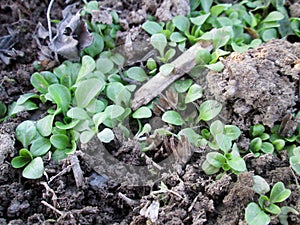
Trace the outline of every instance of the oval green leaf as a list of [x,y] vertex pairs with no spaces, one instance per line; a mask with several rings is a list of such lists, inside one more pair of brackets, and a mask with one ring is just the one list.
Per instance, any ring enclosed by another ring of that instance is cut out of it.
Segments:
[[16,129],[16,135],[17,139],[21,142],[24,148],[27,148],[36,135],[37,134],[37,130],[34,122],[29,120],[27,120],[18,125],[18,126]]
[[147,80],[148,77],[144,70],[140,67],[135,66],[137,67],[132,67],[126,71],[126,75],[130,78],[137,81],[142,82],[146,80]]
[[42,177],[44,170],[44,165],[43,161],[41,157],[36,157],[25,167],[22,173],[22,176],[28,179],[37,179]]
[[50,140],[47,138],[41,137],[33,141],[31,147],[30,145],[30,150],[31,154],[35,157],[38,156],[42,156],[44,155],[50,150],[51,146]]
[[101,132],[100,131],[97,135],[97,136],[101,142],[107,143],[111,142],[114,138],[114,134],[112,130],[108,128],[103,129]]
[[252,202],[246,207],[245,216],[245,218],[246,222],[250,225],[268,225],[270,222],[270,217],[264,212],[261,209],[256,203]]
[[53,85],[49,86],[48,90],[52,100],[53,100],[62,111],[65,114],[67,111],[69,107],[71,100],[71,94],[68,88],[63,85],[59,84],[51,84]]
[[175,125],[180,126],[183,124],[183,121],[181,117],[178,112],[172,111],[167,111],[163,114],[162,119],[163,121],[167,123]]
[[199,114],[200,114],[198,118],[199,122],[201,120],[207,121],[211,120],[217,116],[221,111],[222,107],[222,104],[215,100],[207,100],[201,104],[199,110]]
[[152,112],[148,107],[144,106],[141,107],[135,111],[132,115],[133,118],[137,119],[150,118],[152,116]]
[[203,90],[201,86],[197,84],[193,84],[189,89],[185,99],[185,102],[186,104],[194,101],[202,97],[203,95]]
[[70,142],[69,137],[63,134],[55,134],[50,137],[50,141],[53,146],[58,149],[63,149],[67,148],[70,144]]
[[221,168],[226,161],[226,158],[221,154],[217,152],[209,152],[206,156],[206,160],[213,166],[217,168]]
[[153,35],[162,31],[163,29],[163,27],[159,24],[153,21],[148,21],[150,20],[146,21],[147,22],[143,23],[142,28],[147,32],[152,35]]
[[92,78],[94,79],[90,79],[82,81],[79,83],[75,91],[75,96],[76,102],[78,107],[83,108],[84,108],[89,105],[89,104],[100,92],[104,87],[104,81],[102,80],[96,79]]
[[37,121],[37,126],[36,124],[37,129],[42,136],[46,137],[50,135],[52,131],[52,127],[54,118],[54,115],[48,115],[43,118]]
[[270,202],[273,203],[277,203],[281,202],[285,200],[290,196],[291,192],[291,190],[285,188],[284,184],[281,182],[277,182],[273,187],[271,191],[270,198]]

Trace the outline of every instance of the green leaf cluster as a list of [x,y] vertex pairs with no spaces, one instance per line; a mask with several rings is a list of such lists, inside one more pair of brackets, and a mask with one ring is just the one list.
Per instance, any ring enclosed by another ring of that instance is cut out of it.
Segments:
[[260,195],[258,200],[258,204],[254,202],[249,203],[246,208],[245,214],[245,218],[246,222],[250,225],[265,225],[269,224],[271,220],[270,218],[270,214],[273,215],[278,216],[281,224],[288,224],[287,219],[287,213],[291,212],[298,215],[297,211],[291,207],[287,206],[280,207],[276,204],[282,202],[286,200],[290,196],[291,192],[290,190],[285,188],[284,184],[281,182],[277,182],[272,188],[269,196],[266,195],[270,190],[269,184],[260,176],[253,176],[254,185],[253,186],[254,191]]
[[247,170],[245,160],[240,156],[240,152],[235,142],[234,144],[233,141],[238,139],[241,134],[241,132],[239,128],[233,125],[225,125],[219,120],[217,120],[211,123],[209,131],[202,132],[204,137],[206,136],[209,140],[208,145],[211,149],[220,151],[215,151],[209,152],[206,156],[206,158],[202,165],[202,169],[207,175],[211,175],[219,172],[221,169],[225,171],[231,171],[237,174],[243,172]]

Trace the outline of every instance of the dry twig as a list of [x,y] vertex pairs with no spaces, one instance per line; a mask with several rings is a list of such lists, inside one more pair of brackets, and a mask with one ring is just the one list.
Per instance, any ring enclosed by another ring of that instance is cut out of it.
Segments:
[[160,72],[146,83],[134,94],[134,98],[132,102],[132,107],[134,111],[141,106],[146,104],[150,102],[154,98],[157,96],[165,89],[176,80],[183,76],[186,73],[190,72],[196,64],[195,59],[197,54],[200,49],[204,48],[210,50],[213,48],[212,44],[209,42],[198,42],[191,47],[172,62],[170,63],[175,66],[171,75],[165,76]]

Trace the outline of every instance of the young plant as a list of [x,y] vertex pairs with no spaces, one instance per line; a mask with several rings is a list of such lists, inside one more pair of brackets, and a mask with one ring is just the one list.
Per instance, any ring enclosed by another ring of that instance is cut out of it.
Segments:
[[218,152],[209,152],[206,156],[206,160],[202,163],[202,168],[207,175],[211,175],[219,172],[221,169],[225,171],[231,171],[237,174],[246,171],[246,165],[244,159],[240,155],[239,150],[235,142],[233,145],[232,141],[236,140],[240,136],[241,132],[237,126],[231,125],[225,125],[219,120],[215,120],[210,126],[209,132],[206,131],[203,135],[208,137],[210,140],[208,143],[209,147],[215,150],[221,150]]
[[287,206],[280,207],[276,204],[282,202],[286,200],[290,196],[291,192],[290,190],[285,188],[284,184],[281,182],[277,182],[273,187],[271,191],[269,196],[266,195],[270,190],[269,184],[260,176],[253,176],[254,183],[253,188],[256,193],[260,195],[258,200],[258,204],[254,202],[249,203],[246,208],[245,213],[245,218],[246,222],[250,225],[266,225],[270,223],[270,214],[273,215],[278,216],[281,224],[288,224],[287,219],[287,213],[291,212],[298,215],[297,211],[291,207]]

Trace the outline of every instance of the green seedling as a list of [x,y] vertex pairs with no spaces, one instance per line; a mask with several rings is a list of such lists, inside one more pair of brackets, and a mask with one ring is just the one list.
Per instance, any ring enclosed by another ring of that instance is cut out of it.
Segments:
[[300,175],[300,146],[296,147],[295,145],[291,147],[294,147],[292,148],[291,149],[291,153],[289,157],[289,161],[290,165],[295,172],[299,175]]
[[287,217],[287,213],[291,212],[295,214],[299,214],[296,210],[291,207],[286,206],[280,207],[276,204],[282,202],[286,200],[290,196],[291,192],[290,190],[285,188],[284,184],[281,182],[277,182],[272,188],[269,196],[266,195],[270,190],[269,184],[260,176],[253,176],[254,185],[253,188],[256,193],[260,195],[258,200],[258,204],[254,202],[249,203],[246,208],[245,214],[245,218],[246,222],[250,225],[266,225],[270,223],[270,214],[277,216],[282,224],[288,225]]
[[170,48],[166,51],[165,52],[167,45],[168,47],[168,42],[166,37],[164,34],[160,33],[159,33],[151,36],[151,38],[150,42],[154,48],[158,50],[160,57],[158,57],[159,60],[164,63],[168,62],[171,59],[175,56],[176,52],[176,50],[172,48]]
[[219,120],[215,120],[210,126],[210,131],[204,130],[203,129],[202,136],[210,139],[208,143],[209,147],[215,150],[220,150],[220,152],[209,152],[206,156],[206,160],[202,163],[202,168],[207,175],[211,175],[219,172],[220,169],[223,169],[225,172],[229,170],[237,174],[238,173],[246,171],[246,165],[244,159],[240,155],[237,145],[231,142],[235,140],[242,134],[239,128],[233,125],[225,125]]

